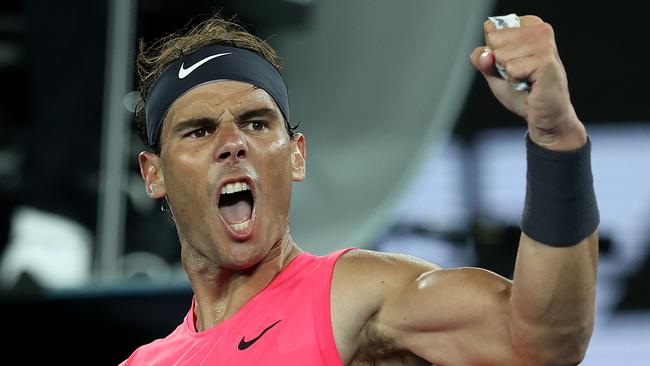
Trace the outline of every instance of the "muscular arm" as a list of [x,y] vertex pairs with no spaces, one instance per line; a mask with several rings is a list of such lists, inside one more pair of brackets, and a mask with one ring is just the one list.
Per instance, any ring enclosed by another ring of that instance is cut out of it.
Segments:
[[[516,264],[513,287],[508,302],[510,310],[509,329],[512,345],[517,356],[534,364],[552,365],[577,364],[584,356],[593,328],[595,296],[595,286],[598,251],[598,234],[594,231],[573,246],[557,248],[536,241],[522,233]],[[480,48],[475,50],[472,61],[478,70],[482,72],[496,97],[506,107],[526,120],[530,139],[536,144],[548,150],[563,152],[579,149],[587,143],[587,131],[577,116],[570,100],[567,77],[556,48],[554,31],[551,26],[536,16],[522,17],[522,28],[496,31],[490,22],[485,24],[485,30],[488,52]],[[492,73],[496,62],[505,66],[512,81],[527,80],[533,85],[529,93],[514,92],[508,83]],[[545,220],[537,214],[536,220]]]
[[[444,365],[570,365],[579,363],[584,356],[593,328],[598,237],[595,232],[568,247],[558,248],[537,242],[525,234],[521,236],[513,282],[488,271],[474,268],[439,270],[432,267],[425,271],[406,262],[398,266],[385,267],[373,273],[383,279],[377,311],[367,322],[366,327],[394,342],[399,347],[407,350],[432,363]],[[522,28],[497,31],[486,24],[486,48],[476,48],[471,61],[483,73],[496,97],[503,105],[526,120],[531,140],[545,149],[559,151],[575,150],[587,142],[586,130],[577,117],[570,102],[566,76],[555,47],[553,29],[536,17],[522,17]],[[532,84],[530,92],[516,92],[493,71],[495,62],[505,66],[513,81],[526,80]]]
[[[433,267],[423,272],[421,266],[414,266],[407,262],[367,272],[385,280],[383,287],[384,299],[377,313],[365,326],[393,341],[400,348],[406,349],[431,363],[443,365],[575,365],[583,358],[593,327],[597,249],[597,235],[594,233],[579,244],[568,248],[553,248],[537,242],[522,234],[514,277],[512,282],[489,271],[477,268],[438,269]],[[380,266],[365,264],[371,268]]]
[[584,356],[593,328],[595,296],[596,265],[598,256],[598,238],[596,232],[577,245],[566,248],[556,248],[541,244],[522,234],[515,271],[513,289],[508,303],[512,310],[511,321],[511,334],[517,351],[526,359],[533,359],[537,358],[545,364],[577,364]]

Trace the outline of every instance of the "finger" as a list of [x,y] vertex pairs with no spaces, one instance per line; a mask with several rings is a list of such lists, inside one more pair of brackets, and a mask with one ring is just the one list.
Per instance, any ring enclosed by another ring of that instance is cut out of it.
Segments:
[[497,50],[510,45],[519,44],[521,45],[526,44],[538,45],[554,39],[554,35],[553,28],[547,23],[539,23],[534,25],[529,25],[523,28],[514,28],[504,29],[488,34],[486,41],[486,45],[493,50]]
[[486,35],[492,32],[496,32],[496,28],[494,24],[489,19],[484,22],[484,34]]
[[520,26],[510,28],[496,29],[496,26],[488,19],[484,24],[484,34],[486,45],[492,49],[496,49],[505,43],[529,34],[528,29],[536,26],[539,27],[550,26],[543,21],[540,17],[533,15],[527,15],[525,16],[519,17]]
[[494,54],[488,47],[476,47],[471,54],[471,61],[474,66],[483,76],[486,80],[489,86],[496,95],[503,95],[508,93],[512,93],[512,88],[507,81],[500,76],[495,66]]
[[540,17],[533,15],[527,15],[519,17],[521,27],[536,25],[544,23],[544,22]]
[[536,49],[536,45],[529,43],[521,43],[517,44],[508,44],[499,48],[493,49],[492,51],[494,55],[496,63],[503,65],[507,65],[511,60],[519,58],[531,56],[535,54]]
[[500,78],[500,77],[495,67],[495,63],[494,54],[489,48],[485,47],[478,47],[473,50],[470,58],[473,65],[478,71],[482,73],[484,77],[489,78]]
[[491,46],[488,39],[489,38],[489,34],[496,32],[496,29],[494,25],[490,20],[486,20],[484,23],[484,38],[488,47],[492,47]]
[[533,76],[539,66],[539,61],[536,57],[528,56],[529,57],[524,57],[513,59],[502,65],[507,70],[509,82],[514,83],[525,81],[529,81],[532,82]]

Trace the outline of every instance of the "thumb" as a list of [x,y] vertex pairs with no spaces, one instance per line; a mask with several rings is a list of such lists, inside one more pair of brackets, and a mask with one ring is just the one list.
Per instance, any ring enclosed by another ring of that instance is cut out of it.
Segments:
[[484,47],[478,47],[473,50],[470,58],[472,63],[475,68],[485,76],[488,80],[492,77],[499,77],[495,65],[495,59],[494,54],[490,48]]
[[525,116],[524,104],[521,99],[526,95],[514,91],[511,85],[501,77],[497,70],[494,52],[489,48],[484,46],[475,48],[471,55],[471,61],[474,67],[483,75],[495,97],[508,109],[521,116]]
[[471,55],[471,61],[473,65],[484,77],[493,91],[494,92],[499,94],[503,92],[509,84],[501,76],[497,70],[494,53],[490,48],[483,46],[485,47],[478,47],[474,49]]

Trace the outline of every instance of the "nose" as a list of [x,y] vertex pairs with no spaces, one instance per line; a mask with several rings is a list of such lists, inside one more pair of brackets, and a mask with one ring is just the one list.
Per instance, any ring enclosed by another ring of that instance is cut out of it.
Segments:
[[215,152],[215,157],[218,162],[226,162],[235,163],[246,158],[247,154],[247,149],[238,127],[230,125],[231,126],[223,126],[220,132],[222,136]]

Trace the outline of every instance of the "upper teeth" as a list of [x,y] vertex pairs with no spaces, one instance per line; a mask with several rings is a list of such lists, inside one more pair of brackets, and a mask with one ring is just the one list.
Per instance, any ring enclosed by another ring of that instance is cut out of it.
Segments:
[[250,189],[247,183],[245,182],[237,182],[233,183],[229,183],[222,187],[221,194],[229,194],[238,192],[248,190]]

